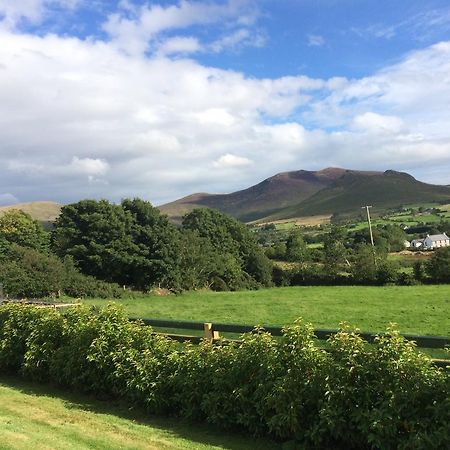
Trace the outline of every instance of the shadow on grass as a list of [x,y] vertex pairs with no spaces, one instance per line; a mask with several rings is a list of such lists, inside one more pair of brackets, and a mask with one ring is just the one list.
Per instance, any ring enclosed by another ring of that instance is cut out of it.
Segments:
[[141,408],[130,408],[124,401],[116,400],[100,400],[91,396],[69,391],[57,386],[49,384],[42,384],[28,381],[21,378],[8,375],[0,374],[0,384],[25,394],[60,399],[64,402],[66,408],[80,410],[94,413],[111,415],[132,421],[137,424],[144,425],[170,433],[173,437],[183,438],[197,444],[216,446],[224,449],[237,450],[252,450],[256,449],[267,450],[279,450],[283,446],[268,439],[256,439],[235,431],[229,432],[201,423],[193,423],[177,418],[162,417],[149,415]]

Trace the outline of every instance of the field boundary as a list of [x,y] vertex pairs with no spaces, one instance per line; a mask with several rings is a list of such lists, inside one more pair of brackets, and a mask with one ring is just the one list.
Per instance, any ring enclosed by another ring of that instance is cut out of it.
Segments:
[[[165,319],[129,317],[129,321],[139,321],[146,325],[156,328],[203,331],[203,336],[197,336],[157,332],[157,333],[178,341],[190,341],[194,343],[199,343],[203,338],[211,342],[220,338],[220,333],[236,333],[241,334],[254,331],[256,327],[252,325],[242,324],[231,324]],[[408,334],[401,334],[405,339],[416,343],[417,348],[439,349],[443,349],[450,346],[450,337],[444,336],[424,336]],[[341,331],[337,329],[314,329],[314,334],[318,340],[326,340],[331,336]],[[283,327],[257,325],[258,328],[275,336],[283,336]],[[369,343],[373,343],[376,337],[383,335],[383,333],[361,332],[358,335]],[[431,359],[436,366],[444,367],[450,366],[450,360],[442,359]]]

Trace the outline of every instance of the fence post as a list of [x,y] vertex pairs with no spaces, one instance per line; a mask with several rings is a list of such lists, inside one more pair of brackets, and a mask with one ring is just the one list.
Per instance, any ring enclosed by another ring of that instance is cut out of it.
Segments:
[[215,342],[214,341],[214,340],[219,339],[220,335],[218,331],[214,331],[212,323],[204,323],[204,338],[210,342],[211,343]]

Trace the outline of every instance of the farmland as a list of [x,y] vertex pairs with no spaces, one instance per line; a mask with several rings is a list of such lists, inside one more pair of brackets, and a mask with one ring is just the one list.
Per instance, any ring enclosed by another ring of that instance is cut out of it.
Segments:
[[[383,331],[389,322],[397,323],[401,332],[424,335],[450,335],[450,285],[431,285],[427,286],[385,286],[381,287],[361,286],[322,287],[316,286],[263,289],[255,291],[223,292],[198,291],[179,295],[159,296],[153,295],[136,299],[123,299],[119,301],[131,316],[215,322],[274,325],[283,325],[291,323],[298,317],[302,317],[313,324],[315,328],[337,328],[342,321],[346,321],[364,331]],[[105,305],[108,301],[85,299],[85,303],[93,305]]]

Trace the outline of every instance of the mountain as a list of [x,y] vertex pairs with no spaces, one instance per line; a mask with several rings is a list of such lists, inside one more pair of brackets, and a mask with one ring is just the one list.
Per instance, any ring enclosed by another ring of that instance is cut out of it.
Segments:
[[362,205],[373,205],[375,210],[381,211],[388,208],[414,203],[450,201],[450,187],[423,183],[406,173],[389,170],[383,172],[350,170],[338,168],[328,168],[320,171],[309,171],[303,170],[281,173],[267,179],[256,185],[234,193],[217,195],[201,193],[191,195],[159,207],[161,211],[176,221],[180,221],[183,214],[200,207],[214,208],[247,222],[257,220],[278,220],[297,217],[305,217],[325,214],[358,215]]
[[0,216],[5,212],[10,210],[17,209],[21,210],[28,214],[35,219],[46,224],[52,222],[59,216],[61,209],[62,205],[55,202],[45,201],[38,201],[40,202],[20,203],[14,205],[6,206],[0,206]]
[[162,206],[158,208],[174,220],[179,221],[184,214],[196,208],[207,207],[217,209],[245,221],[251,221],[275,214],[297,204],[330,185],[337,179],[342,176],[345,170],[336,168],[330,168],[315,172],[303,170],[280,173],[265,180],[258,184],[243,190],[228,194],[211,194],[201,193],[193,194]]

